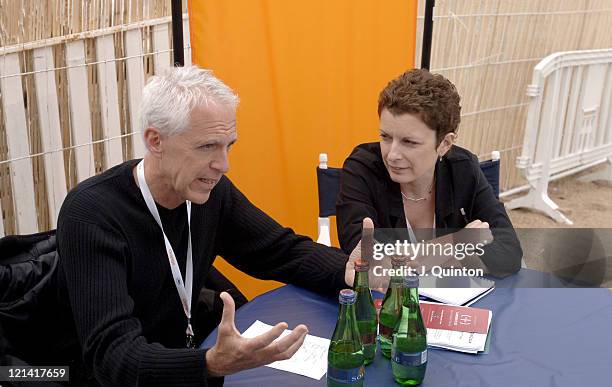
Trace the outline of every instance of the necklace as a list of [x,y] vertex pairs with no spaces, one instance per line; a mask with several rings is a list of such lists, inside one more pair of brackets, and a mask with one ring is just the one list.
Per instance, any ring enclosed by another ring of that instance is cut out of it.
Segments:
[[435,178],[434,178],[431,183],[428,189],[428,192],[426,196],[420,197],[419,198],[409,197],[402,192],[400,188],[400,192],[404,199],[410,201],[418,203],[418,202],[426,200],[431,194],[433,189],[433,185],[435,181]]

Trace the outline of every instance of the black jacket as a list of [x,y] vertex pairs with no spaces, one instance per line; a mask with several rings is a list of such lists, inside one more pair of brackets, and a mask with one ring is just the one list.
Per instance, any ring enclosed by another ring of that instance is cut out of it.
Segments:
[[78,372],[79,354],[77,340],[69,310],[59,299],[57,284],[57,274],[58,256],[56,250],[55,230],[29,235],[16,235],[0,238],[0,365],[59,365],[71,367],[70,374],[71,380],[76,379]]
[[[70,384],[80,386],[97,384],[82,363],[80,349],[72,316],[67,304],[67,295],[62,292],[58,284],[64,280],[57,269],[59,260],[56,239],[56,229],[29,235],[10,235],[0,239],[0,366],[56,365],[70,367]],[[194,312],[194,319],[204,322],[197,327],[199,332],[210,332],[217,326],[221,318],[223,306],[218,296],[219,292],[225,291],[231,294],[237,309],[248,301],[232,283],[212,266],[205,281],[205,287],[200,291],[197,307]],[[17,384],[22,386],[39,385],[34,382]],[[59,384],[46,382],[51,387]]]
[[[502,203],[496,199],[491,187],[480,169],[477,157],[467,150],[454,145],[441,162],[437,162],[435,170],[436,180],[435,214],[437,235],[441,235],[439,229],[445,229],[449,232],[466,227],[467,222],[477,219],[488,222],[495,241],[486,247],[482,259],[492,275],[502,276],[517,272],[521,267],[522,249]],[[340,244],[344,251],[350,253],[360,240],[363,217],[371,217],[376,228],[407,228],[399,184],[392,181],[383,162],[379,143],[365,143],[356,147],[344,163],[341,175],[341,186],[337,204],[337,225]],[[465,217],[460,213],[462,207],[465,211]]]

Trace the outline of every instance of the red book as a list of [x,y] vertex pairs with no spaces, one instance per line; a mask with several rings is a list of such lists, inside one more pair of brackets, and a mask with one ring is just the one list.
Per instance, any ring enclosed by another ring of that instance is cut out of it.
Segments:
[[492,312],[488,310],[476,308],[424,302],[420,301],[420,307],[425,327],[431,329],[440,329],[466,332],[481,333],[486,334],[488,331]]

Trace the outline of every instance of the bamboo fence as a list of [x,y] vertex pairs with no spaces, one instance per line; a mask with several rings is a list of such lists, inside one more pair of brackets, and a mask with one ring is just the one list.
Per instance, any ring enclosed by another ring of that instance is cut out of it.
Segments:
[[[487,159],[493,149],[501,152],[501,170],[500,191],[508,191],[526,183],[515,166],[516,157],[521,154],[528,101],[526,90],[531,80],[533,69],[541,59],[554,52],[612,47],[612,36],[608,29],[612,22],[612,0],[437,0],[434,12],[430,71],[444,75],[456,85],[462,98],[462,120],[458,134],[458,144],[469,149],[483,159]],[[416,66],[420,68],[424,7],[425,1],[420,1],[417,28]]]
[[[29,0],[0,0],[0,47],[7,47],[34,42],[143,21],[171,16],[170,0],[57,0],[51,1]],[[34,84],[33,49],[25,49],[20,54],[20,66],[23,73],[22,80],[28,135],[32,159],[35,200],[39,231],[52,228],[47,203],[47,193],[39,124],[39,115]],[[65,44],[54,44],[53,51],[58,100],[65,173],[68,177],[66,187],[68,191],[77,184],[75,153],[75,143],[70,118]],[[101,86],[96,68],[96,55],[95,38],[85,38],[85,48],[93,148],[96,173],[107,169],[102,129],[102,115],[98,92]],[[5,235],[16,233],[15,211],[10,176],[8,148],[5,127],[4,113],[0,103],[0,201]],[[131,154],[132,138],[127,132],[130,127],[128,107],[123,31],[118,31],[113,36],[114,40],[119,99],[118,98],[124,155]],[[143,37],[145,80],[153,73],[151,30],[146,28]],[[185,1],[183,12],[187,11]]]

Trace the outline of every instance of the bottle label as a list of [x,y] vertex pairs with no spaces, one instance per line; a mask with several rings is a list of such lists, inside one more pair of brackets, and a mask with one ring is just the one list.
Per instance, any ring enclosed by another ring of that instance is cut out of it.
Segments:
[[415,366],[419,366],[427,362],[427,349],[421,352],[403,352],[397,351],[393,348],[391,357],[394,362],[401,365],[414,367]]
[[362,343],[365,347],[367,345],[371,345],[375,344],[376,340],[376,334],[374,333],[370,333],[368,334],[362,335],[361,338]]
[[365,369],[363,365],[357,368],[347,369],[342,369],[330,366],[328,365],[327,378],[337,383],[344,384],[351,384],[359,381],[363,379],[365,373]]
[[379,324],[379,334],[387,338],[391,338],[393,334],[394,329],[390,327],[388,327],[382,324]]

